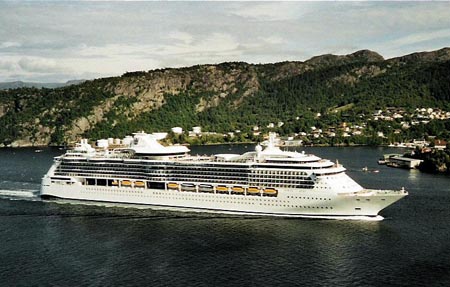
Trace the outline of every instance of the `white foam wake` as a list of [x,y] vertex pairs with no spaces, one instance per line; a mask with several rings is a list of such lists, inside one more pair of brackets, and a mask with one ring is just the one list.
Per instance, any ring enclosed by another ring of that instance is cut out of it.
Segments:
[[28,198],[37,197],[38,191],[39,190],[2,190],[4,189],[0,190],[0,196],[13,197],[19,197]]
[[[379,215],[375,216],[343,216],[335,215],[337,216],[315,215],[308,215],[286,214],[276,214],[268,213],[270,214],[262,213],[243,212],[235,211],[226,211],[204,210],[199,210],[198,212],[216,213],[240,215],[245,215],[266,216],[270,216],[288,218],[296,218],[319,219],[343,220],[366,221],[381,221],[385,218]],[[191,209],[187,209],[184,211],[197,211]]]
[[366,221],[381,221],[385,218],[384,217],[380,215],[374,216],[313,216],[303,215],[298,217],[307,218],[313,218],[324,219],[343,220],[347,220]]

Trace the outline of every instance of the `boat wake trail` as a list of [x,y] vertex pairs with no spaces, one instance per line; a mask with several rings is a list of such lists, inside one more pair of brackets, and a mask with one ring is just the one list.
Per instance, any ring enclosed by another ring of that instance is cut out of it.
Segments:
[[381,221],[385,218],[379,215],[375,216],[311,216],[303,215],[302,218],[321,219],[326,219],[343,220],[347,220],[366,221]]
[[31,200],[35,200],[39,199],[39,190],[14,190],[0,189],[0,197],[15,200],[20,200],[24,199]]

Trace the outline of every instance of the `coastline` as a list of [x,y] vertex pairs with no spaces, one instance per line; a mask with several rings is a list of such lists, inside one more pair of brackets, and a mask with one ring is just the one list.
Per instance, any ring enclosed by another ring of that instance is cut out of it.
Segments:
[[[375,145],[367,144],[361,144],[352,143],[348,144],[316,144],[294,145],[280,145],[280,147],[358,147],[362,146],[373,147],[387,147],[403,149],[413,149],[412,147],[398,146],[390,146],[386,144]],[[0,149],[7,148],[13,148],[11,149],[20,148],[70,148],[75,145],[50,145],[28,144],[23,145],[13,144],[5,145],[0,143]],[[257,144],[261,142],[253,141],[244,141],[242,142],[211,142],[199,144],[182,143],[177,145],[190,146],[205,146],[224,145]]]

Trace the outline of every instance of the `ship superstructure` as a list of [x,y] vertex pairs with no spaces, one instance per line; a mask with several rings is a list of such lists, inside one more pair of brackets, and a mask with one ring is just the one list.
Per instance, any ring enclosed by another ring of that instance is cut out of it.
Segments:
[[42,180],[41,197],[46,198],[52,197],[68,199],[138,204],[159,206],[169,208],[185,208],[208,211],[287,216],[322,217],[377,217],[379,211],[407,195],[405,190],[375,190],[363,188],[345,173],[345,168],[341,165],[316,156],[297,152],[283,151],[275,145],[275,136],[271,134],[266,148],[257,145],[254,151],[241,154],[219,154],[208,156],[192,156],[186,146],[162,146],[153,135],[140,132],[123,140],[124,145],[120,147],[109,146],[102,142],[96,150],[86,140],[82,140],[75,148],[56,158],[52,166]]

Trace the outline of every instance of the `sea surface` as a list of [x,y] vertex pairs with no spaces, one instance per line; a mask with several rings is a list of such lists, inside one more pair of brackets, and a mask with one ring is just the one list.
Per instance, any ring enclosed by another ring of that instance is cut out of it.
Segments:
[[[351,147],[327,148],[306,147],[299,149],[343,164],[348,170],[348,174],[366,188],[399,189],[404,186],[410,195],[381,212],[384,221],[367,221],[279,218],[170,211],[109,204],[93,204],[42,202],[38,196],[40,180],[52,163],[53,157],[65,151],[49,148],[36,153],[34,148],[12,149],[0,149],[0,286],[428,286],[450,286],[450,177],[441,176],[377,165],[378,158],[384,154],[400,150],[389,148]],[[194,154],[237,153],[252,149],[253,145],[191,147]],[[369,172],[361,171],[367,165]]]

